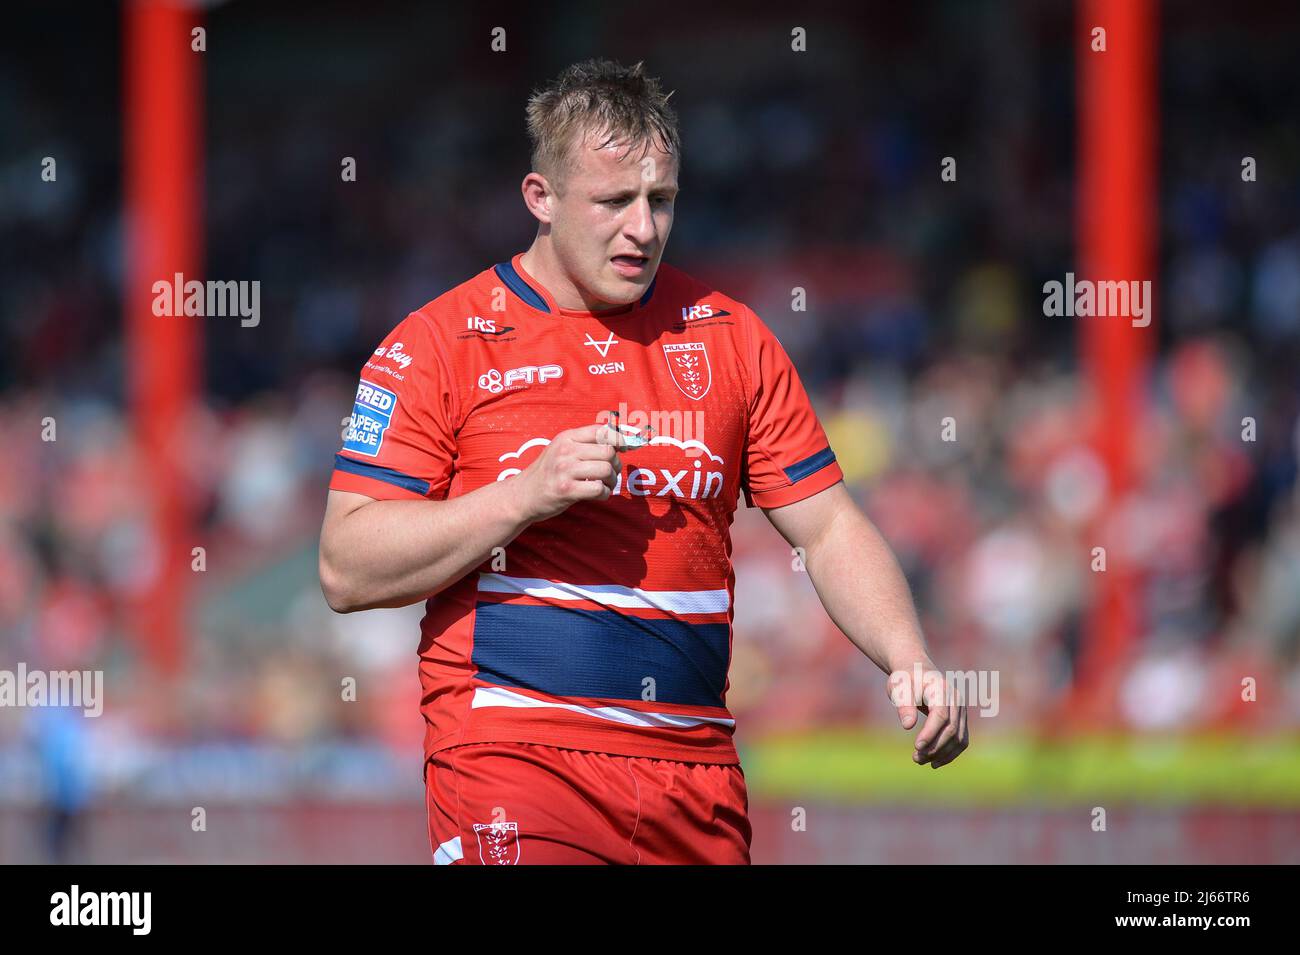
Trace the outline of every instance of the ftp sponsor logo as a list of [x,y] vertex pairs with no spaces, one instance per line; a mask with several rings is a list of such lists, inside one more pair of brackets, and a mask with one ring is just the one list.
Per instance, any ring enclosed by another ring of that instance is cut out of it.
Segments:
[[478,377],[478,387],[496,394],[508,389],[522,387],[536,383],[541,384],[564,377],[564,369],[556,364],[547,364],[539,366],[531,365],[511,369],[503,373],[496,369],[490,369]]

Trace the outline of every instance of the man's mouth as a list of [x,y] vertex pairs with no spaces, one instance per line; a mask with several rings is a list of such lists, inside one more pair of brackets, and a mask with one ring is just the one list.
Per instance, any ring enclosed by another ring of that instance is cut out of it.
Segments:
[[627,254],[613,256],[610,261],[617,272],[628,277],[636,277],[643,273],[648,266],[650,260],[648,256],[636,254]]

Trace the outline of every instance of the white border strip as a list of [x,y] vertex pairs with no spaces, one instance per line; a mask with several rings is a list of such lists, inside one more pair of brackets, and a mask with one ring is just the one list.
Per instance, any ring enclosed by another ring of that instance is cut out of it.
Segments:
[[634,609],[652,609],[679,615],[725,613],[730,609],[727,589],[698,591],[652,591],[609,584],[579,585],[534,578],[517,578],[496,574],[480,573],[477,590],[486,592],[520,594],[539,599],[595,602],[605,606]]
[[447,865],[463,859],[461,837],[459,835],[440,845],[434,854],[434,865]]
[[471,705],[473,709],[489,707],[534,708],[559,708],[629,726],[651,727],[686,728],[708,723],[731,727],[735,725],[734,719],[715,717],[702,717],[648,712],[621,707],[609,706],[593,708],[579,705],[544,701],[513,692],[505,687],[476,687]]

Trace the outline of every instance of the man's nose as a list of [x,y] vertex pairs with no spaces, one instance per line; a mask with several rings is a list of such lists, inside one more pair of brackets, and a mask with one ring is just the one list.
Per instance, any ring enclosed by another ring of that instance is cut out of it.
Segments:
[[625,234],[643,248],[653,243],[656,235],[656,228],[649,200],[644,196],[639,198],[633,203],[624,227]]

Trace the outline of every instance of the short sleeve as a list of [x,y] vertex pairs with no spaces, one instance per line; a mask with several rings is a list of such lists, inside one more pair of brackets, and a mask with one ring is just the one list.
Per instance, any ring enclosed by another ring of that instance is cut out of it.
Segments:
[[746,443],[743,488],[748,505],[766,508],[779,507],[805,499],[837,483],[843,476],[825,433],[791,360],[772,332],[757,316],[750,312],[749,361],[752,394]]
[[417,311],[399,324],[370,356],[363,367],[341,449],[336,456],[330,489],[357,493],[376,499],[444,499],[451,481],[456,453],[455,428],[456,396],[450,371],[439,343],[428,326],[428,320]]

